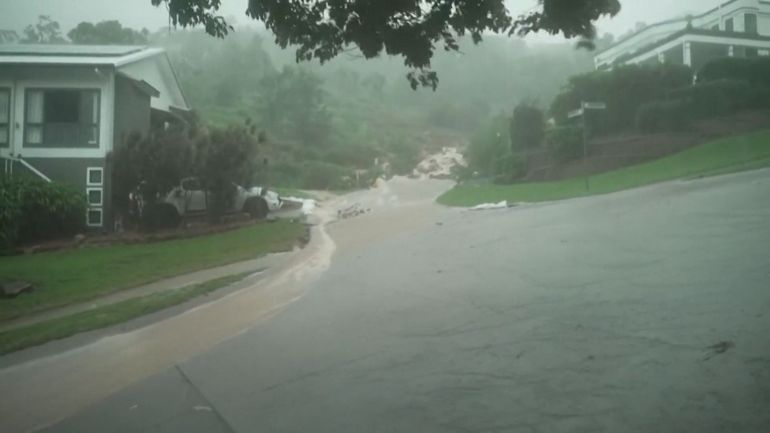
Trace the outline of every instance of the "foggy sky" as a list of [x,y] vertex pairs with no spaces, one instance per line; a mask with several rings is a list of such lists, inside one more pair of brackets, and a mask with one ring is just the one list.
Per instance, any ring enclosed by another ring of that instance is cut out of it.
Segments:
[[[156,8],[151,5],[150,0],[0,0],[0,29],[8,29],[20,31],[27,25],[36,22],[39,14],[47,14],[60,23],[64,34],[81,21],[97,22],[103,20],[117,19],[124,25],[134,28],[145,27],[152,31],[167,25],[167,14],[165,8]],[[602,19],[598,25],[600,34],[608,32],[618,35],[624,33],[640,21],[650,23],[686,14],[705,11],[718,4],[721,0],[621,0],[623,11],[613,19]],[[248,0],[223,0],[222,14],[238,24],[254,23],[244,14]],[[529,10],[536,4],[536,0],[508,0],[510,11],[517,13]]]

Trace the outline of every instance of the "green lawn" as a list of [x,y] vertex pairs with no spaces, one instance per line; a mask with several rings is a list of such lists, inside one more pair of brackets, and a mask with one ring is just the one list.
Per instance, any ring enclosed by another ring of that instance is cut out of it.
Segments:
[[124,322],[137,317],[179,304],[192,298],[206,294],[247,277],[247,273],[224,277],[174,290],[165,291],[100,307],[79,313],[0,333],[0,355],[63,338],[79,333],[101,328]]
[[550,201],[596,194],[608,193],[674,179],[721,174],[770,166],[770,130],[726,138],[707,143],[667,157],[646,163],[596,175],[590,177],[590,193],[585,190],[585,178],[581,177],[559,181],[497,185],[487,183],[459,185],[438,198],[439,203],[451,206],[472,206],[483,203],[498,202],[505,200],[512,202],[531,202]]
[[0,299],[0,321],[5,321],[35,312],[86,300],[123,289],[184,273],[257,257],[266,253],[290,250],[306,229],[301,223],[280,220],[272,223],[258,224],[244,228],[200,237],[144,244],[86,248],[28,255],[0,257],[0,278],[11,280],[17,279],[32,282],[35,286],[34,292],[11,299]]

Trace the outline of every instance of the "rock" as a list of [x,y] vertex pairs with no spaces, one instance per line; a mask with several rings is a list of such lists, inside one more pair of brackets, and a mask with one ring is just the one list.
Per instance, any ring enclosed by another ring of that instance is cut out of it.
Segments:
[[22,281],[12,281],[8,282],[0,283],[0,292],[3,297],[15,297],[24,292],[31,292],[33,289],[33,285],[30,283]]

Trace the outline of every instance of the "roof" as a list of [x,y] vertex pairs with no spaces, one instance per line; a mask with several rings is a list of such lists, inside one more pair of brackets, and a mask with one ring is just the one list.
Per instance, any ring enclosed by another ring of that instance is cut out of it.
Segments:
[[105,65],[120,66],[163,53],[163,49],[143,46],[91,45],[59,45],[27,44],[2,44],[0,48],[0,64],[44,64],[75,65]]

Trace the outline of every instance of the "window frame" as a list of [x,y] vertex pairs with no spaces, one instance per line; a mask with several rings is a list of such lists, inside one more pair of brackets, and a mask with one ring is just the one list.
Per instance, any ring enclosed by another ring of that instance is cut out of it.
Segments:
[[[34,87],[25,87],[24,92],[23,123],[23,128],[22,135],[23,147],[27,148],[44,149],[97,149],[101,147],[102,101],[102,89],[97,87],[74,87],[36,86]],[[82,99],[83,92],[90,92],[96,95],[95,102],[95,106],[93,110],[96,118],[96,123],[90,122],[88,123],[78,122],[79,127],[83,127],[96,128],[95,142],[87,141],[66,146],[46,144],[45,129],[45,93],[53,91],[72,91],[77,92]],[[29,122],[27,113],[30,95],[33,92],[43,92],[43,113],[42,122]],[[28,127],[39,127],[41,131],[41,143],[30,143],[28,140]]]
[[[87,227],[102,227],[104,223],[104,212],[102,208],[88,208],[86,211],[86,223]],[[91,222],[90,216],[92,212],[98,213],[99,217],[98,222]]]
[[[104,171],[103,167],[86,167],[86,185],[90,187],[94,187],[103,186],[104,182]],[[99,182],[91,182],[91,172],[99,172],[101,181]]]
[[[104,205],[103,188],[101,187],[90,187],[86,189],[86,196],[88,205],[91,209],[100,208]],[[93,192],[99,192],[99,199],[98,203],[92,203],[90,200],[90,194]]]

